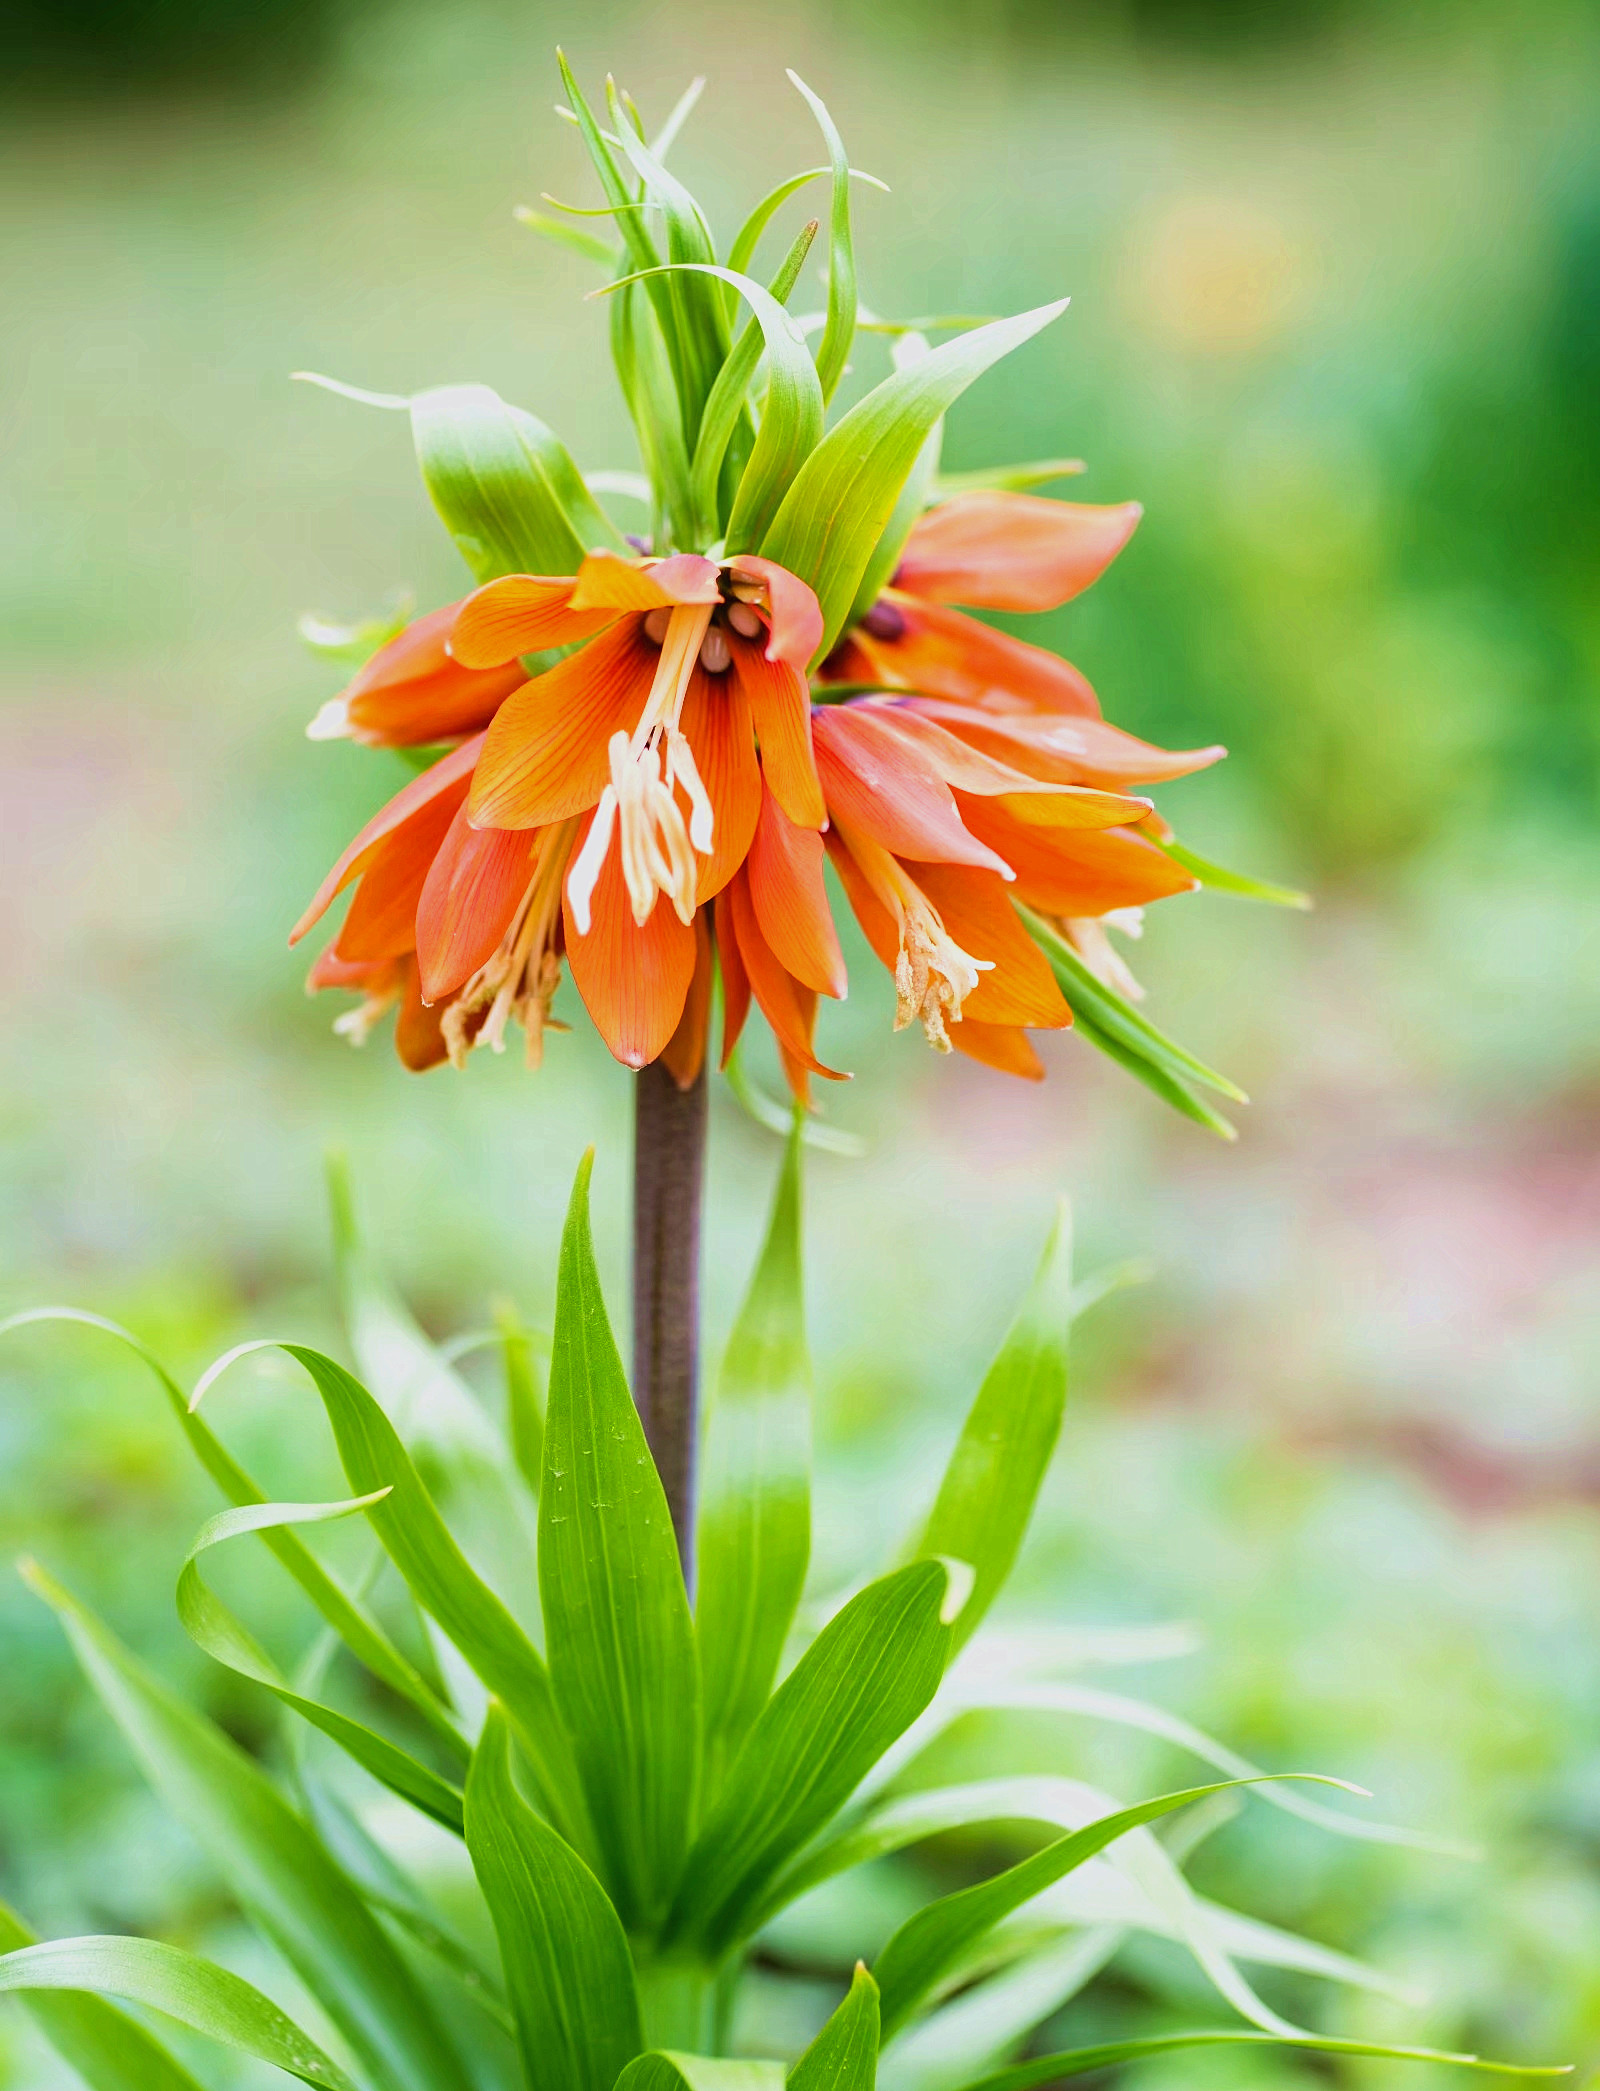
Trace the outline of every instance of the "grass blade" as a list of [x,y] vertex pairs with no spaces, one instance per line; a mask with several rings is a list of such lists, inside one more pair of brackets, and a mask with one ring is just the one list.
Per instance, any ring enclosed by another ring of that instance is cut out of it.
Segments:
[[[92,2091],[203,2091],[194,2077],[142,2026],[96,1994],[43,1990],[17,1992],[50,2043]],[[13,1910],[0,1901],[0,1954],[7,1955],[40,1942]]]
[[662,1918],[676,1884],[694,1817],[700,1753],[700,1687],[693,1629],[670,1515],[607,1319],[587,1214],[592,1152],[580,1163],[562,1241],[547,1413],[540,1532],[540,1571],[552,1684],[573,1743],[609,1887],[628,1928],[652,1927]]
[[831,401],[846,367],[857,324],[857,286],[850,204],[850,169],[842,140],[827,108],[792,69],[787,76],[811,109],[829,150],[831,170],[830,242],[826,321],[815,359],[824,402]]
[[234,1973],[166,1943],[138,1937],[88,1936],[41,1943],[0,1956],[0,1992],[55,1990],[107,1993],[155,2009],[223,2045],[276,2067],[324,2091],[356,2091],[348,2076],[275,2004]]
[[1064,1201],[1026,1298],[978,1392],[944,1476],[916,1554],[953,1557],[972,1565],[975,1585],[952,1629],[952,1656],[968,1640],[1004,1584],[1018,1552],[1059,1435],[1068,1382],[1068,1345],[1072,1316],[1071,1220]]
[[846,1997],[794,2065],[787,2079],[788,2091],[874,2091],[880,2037],[880,2005],[877,1984],[859,1961]]
[[1070,2077],[1169,2052],[1219,2046],[1256,2047],[1288,2047],[1319,2053],[1450,2064],[1507,2076],[1556,2076],[1570,2073],[1570,2065],[1530,2066],[1500,2063],[1469,2054],[1309,2035],[1286,2038],[1255,2030],[1209,2029],[1142,2037],[1106,2043],[1039,2057],[984,2077],[963,2087],[963,2091],[1028,2091]]
[[81,1665],[162,1800],[206,1848],[238,1897],[373,2074],[396,2091],[460,2091],[463,2068],[405,1964],[354,1888],[307,1825],[262,1771],[220,1730],[174,1697],[128,1653],[100,1621],[35,1564],[24,1564],[25,1580],[57,1613]]
[[796,1111],[760,1259],[733,1331],[706,1420],[697,1541],[699,1572],[696,1617],[703,1680],[707,1793],[713,1794],[766,1703],[804,1582],[810,1543],[811,1373],[804,1332],[801,1269],[801,1114]]
[[618,2073],[643,2046],[632,1961],[620,1919],[599,1883],[570,1846],[520,1798],[512,1777],[509,1727],[502,1712],[492,1705],[467,1779],[465,1836],[495,1925],[518,2029],[529,2091],[610,2091]]

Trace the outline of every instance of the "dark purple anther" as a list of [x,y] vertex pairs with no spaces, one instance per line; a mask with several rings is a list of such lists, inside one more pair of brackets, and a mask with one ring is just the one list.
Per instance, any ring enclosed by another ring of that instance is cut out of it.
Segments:
[[639,553],[646,556],[650,555],[652,547],[650,539],[639,534],[627,533],[625,541]]
[[903,636],[906,628],[905,616],[896,605],[880,598],[867,612],[861,621],[862,629],[872,637],[885,641],[894,641]]

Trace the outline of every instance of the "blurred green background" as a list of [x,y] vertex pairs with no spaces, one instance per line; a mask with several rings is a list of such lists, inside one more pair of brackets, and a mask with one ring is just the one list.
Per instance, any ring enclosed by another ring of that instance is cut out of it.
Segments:
[[[0,1039],[0,1311],[57,1299],[121,1315],[187,1374],[247,1334],[335,1339],[319,1171],[330,1143],[351,1151],[369,1228],[431,1329],[477,1327],[498,1295],[547,1314],[558,1220],[579,1150],[595,1140],[602,1252],[621,1311],[629,1085],[580,1022],[534,1081],[508,1058],[420,1080],[332,1041],[283,934],[328,860],[402,773],[394,759],[299,738],[337,678],[299,648],[294,617],[447,600],[465,581],[416,484],[402,422],[288,383],[304,367],[386,391],[481,378],[551,421],[587,467],[633,466],[586,267],[512,222],[540,190],[590,202],[572,136],[551,112],[558,38],[590,78],[613,66],[658,117],[695,71],[711,83],[677,157],[725,237],[750,199],[818,154],[786,63],[827,96],[857,162],[892,184],[857,200],[864,298],[882,314],[1007,311],[1070,290],[1069,315],[957,410],[947,463],[1080,453],[1085,500],[1143,499],[1148,517],[1112,575],[1050,625],[1123,724],[1161,740],[1227,740],[1232,761],[1163,799],[1196,848],[1317,891],[1310,918],[1203,895],[1158,909],[1138,958],[1157,1018],[1252,1091],[1239,1146],[1224,1150],[1066,1039],[1038,1091],[888,1036],[889,984],[865,961],[823,1039],[858,1078],[826,1104],[867,1153],[813,1162],[807,1239],[821,1405],[818,1585],[864,1568],[927,1487],[1063,1190],[1074,1198],[1084,1264],[1149,1255],[1159,1276],[1086,1324],[1071,1419],[1014,1606],[1067,1624],[1194,1622],[1203,1646],[1131,1683],[1273,1765],[1338,1771],[1375,1789],[1382,1814],[1482,1844],[1477,1864],[1341,1844],[1252,1810],[1195,1862],[1207,1890],[1379,1960],[1429,1993],[1421,2011],[1332,1994],[1325,2026],[1581,2064],[1600,2059],[1600,1446],[1590,1385],[1600,1350],[1600,853],[1593,816],[1600,741],[1600,22],[1587,5],[936,1],[749,5],[340,0],[40,0],[16,9],[0,122],[0,458],[0,852],[6,1017]],[[148,1384],[85,1334],[28,1332],[0,1351],[0,1552],[36,1551],[245,1739],[268,1741],[266,1709],[183,1641],[170,1598],[183,1547],[213,1502]],[[46,1930],[144,1928],[237,1951],[236,1922],[195,1848],[156,1812],[38,1604],[0,1581],[0,1888]],[[708,1347],[720,1347],[776,1165],[775,1143],[719,1094],[714,1125]],[[217,1413],[282,1493],[332,1486],[332,1460],[301,1387],[241,1373]],[[1262,2057],[1149,2065],[1138,2089],[1421,2081],[1391,2066]],[[1190,1982],[1177,1958],[1131,1954],[1071,2023],[1081,2033]],[[1133,1795],[1179,1760],[1085,1733],[1076,1762]],[[0,2085],[65,2082],[11,2009],[0,2015]],[[263,1581],[251,1613],[286,1646],[304,1629],[288,1595]]]

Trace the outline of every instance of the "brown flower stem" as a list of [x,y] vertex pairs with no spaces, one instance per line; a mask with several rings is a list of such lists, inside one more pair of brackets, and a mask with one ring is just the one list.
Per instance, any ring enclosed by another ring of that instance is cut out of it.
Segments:
[[698,1435],[698,1349],[702,1194],[709,1091],[704,1069],[685,1091],[660,1062],[646,1066],[635,1079],[633,1282],[633,1394],[666,1495],[689,1590],[694,1582],[695,1465]]

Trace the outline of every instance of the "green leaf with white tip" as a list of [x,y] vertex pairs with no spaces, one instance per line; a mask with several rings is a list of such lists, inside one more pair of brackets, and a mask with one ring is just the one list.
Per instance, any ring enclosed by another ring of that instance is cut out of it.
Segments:
[[217,1727],[182,1703],[127,1652],[103,1624],[36,1564],[25,1564],[24,1579],[56,1613],[86,1674],[165,1806],[203,1845],[246,1910],[327,2013],[363,2064],[394,2091],[461,2091],[462,2065],[406,1964],[312,1830],[260,1768]]
[[1570,2065],[1534,2066],[1501,2063],[1462,2053],[1302,2034],[1287,2037],[1243,2029],[1210,2029],[1133,2038],[1044,2055],[981,2078],[962,2087],[962,2091],[1032,2091],[1060,2080],[1172,2052],[1217,2047],[1286,2047],[1307,2052],[1448,2064],[1500,2075],[1543,2077],[1570,2074]]
[[357,2091],[348,2076],[288,2016],[252,1985],[230,1971],[169,1944],[144,1938],[110,1935],[48,1941],[0,1956],[0,1993],[25,1993],[45,1990],[107,1994],[154,2009],[218,2043],[277,2068],[324,2091]]
[[798,1850],[827,1825],[876,1762],[927,1706],[939,1684],[949,1647],[949,1572],[940,1562],[924,1561],[881,1579],[862,1591],[830,1621],[768,1703],[731,1768],[689,1858],[673,1921],[673,1930],[717,1957],[760,1924],[773,1879]]
[[622,537],[590,495],[570,454],[545,424],[479,383],[432,388],[409,402],[417,459],[430,497],[472,573],[480,583],[511,573],[573,574],[586,551],[602,545],[625,551]]
[[[17,1992],[52,2047],[78,2074],[91,2091],[203,2091],[195,2079],[148,2030],[99,1996],[68,1991],[22,1989]],[[36,1936],[7,1905],[0,1901],[0,1956],[39,1944]]]
[[788,492],[760,550],[811,585],[824,611],[825,631],[820,658],[838,639],[867,566],[933,426],[974,380],[1061,315],[1065,300],[984,327],[939,346],[911,367],[894,373],[846,413],[808,458]]
[[880,2002],[877,1984],[864,1966],[858,1964],[846,1997],[793,2066],[787,2079],[788,2091],[874,2091],[880,2042]]
[[1059,1435],[1067,1390],[1069,1337],[1073,1311],[1071,1220],[1063,1203],[1024,1302],[980,1388],[941,1483],[933,1509],[914,1550],[917,1555],[947,1555],[968,1562],[975,1572],[972,1590],[952,1630],[952,1655],[966,1643],[999,1593],[1016,1559]]
[[857,323],[857,288],[851,219],[850,170],[842,140],[826,107],[792,69],[787,76],[811,109],[829,150],[832,177],[830,219],[827,317],[815,359],[824,402],[831,401],[846,367]]
[[805,1580],[810,1544],[811,1372],[805,1339],[801,1275],[801,1115],[796,1111],[760,1260],[733,1330],[706,1419],[697,1540],[699,1571],[696,1618],[703,1681],[707,1794],[712,1795],[767,1701]]
[[462,1826],[461,1790],[406,1750],[358,1720],[293,1688],[266,1652],[202,1579],[197,1559],[210,1548],[234,1538],[266,1529],[339,1520],[368,1508],[378,1496],[337,1503],[253,1505],[224,1512],[207,1521],[192,1544],[179,1577],[176,1598],[179,1620],[199,1647],[219,1663],[261,1685],[340,1746],[374,1778],[458,1835]]
[[594,1875],[556,1830],[538,1816],[517,1791],[512,1774],[509,1726],[499,1709],[491,1706],[467,1781],[465,1838],[499,1938],[529,2091],[610,2091],[618,2073],[643,2046],[633,1967],[621,1920]]
[[551,1362],[540,1507],[540,1571],[551,1679],[588,1801],[607,1885],[630,1930],[657,1924],[676,1885],[695,1814],[700,1752],[700,1685],[693,1626],[665,1493],[651,1457],[606,1315],[587,1212],[592,1153],[579,1167],[562,1240]]

